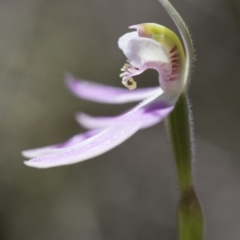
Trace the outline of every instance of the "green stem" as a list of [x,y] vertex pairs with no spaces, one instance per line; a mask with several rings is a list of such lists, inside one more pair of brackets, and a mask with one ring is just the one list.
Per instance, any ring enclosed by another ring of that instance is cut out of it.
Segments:
[[203,240],[204,238],[204,222],[200,204],[198,200],[193,187],[189,187],[182,195],[179,202],[178,207],[178,219],[179,235],[179,239],[182,240]]
[[192,145],[191,147],[192,142],[191,138],[190,127],[189,112],[187,99],[184,93],[179,98],[173,111],[169,116],[167,120],[168,129],[169,131],[169,135],[176,164],[179,183],[180,191],[183,192],[192,184],[192,176],[191,172],[192,158]]
[[193,156],[192,149],[192,134],[189,104],[188,100],[185,94],[182,94],[179,98],[173,111],[169,116],[167,120],[168,131],[175,160],[177,171],[179,185],[180,191],[180,198],[178,206],[178,215],[179,237],[180,240],[203,240],[204,230],[203,217],[200,204],[195,193],[193,185],[192,168],[192,160]]

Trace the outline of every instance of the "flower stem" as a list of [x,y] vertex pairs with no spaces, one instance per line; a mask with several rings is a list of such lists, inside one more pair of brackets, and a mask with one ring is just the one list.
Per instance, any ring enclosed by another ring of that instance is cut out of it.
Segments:
[[169,116],[167,120],[168,131],[176,164],[179,185],[180,191],[180,199],[178,205],[178,218],[179,236],[179,240],[203,240],[204,236],[204,228],[203,217],[201,209],[201,206],[195,193],[192,174],[192,163],[193,155],[192,148],[193,140],[192,142],[191,119],[191,112],[189,109],[189,102],[184,92],[179,98],[173,111]]

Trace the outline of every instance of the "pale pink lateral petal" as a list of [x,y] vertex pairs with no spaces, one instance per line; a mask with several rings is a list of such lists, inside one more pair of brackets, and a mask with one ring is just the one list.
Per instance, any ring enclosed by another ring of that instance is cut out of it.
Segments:
[[48,146],[47,146],[40,148],[31,149],[22,151],[22,155],[27,158],[34,158],[40,156],[46,155],[60,151],[61,151],[66,148],[70,147],[80,142],[85,140],[90,137],[91,137],[99,132],[99,130],[93,130],[89,131],[75,135],[68,140],[64,142],[61,143]]
[[157,123],[166,117],[172,110],[175,104],[179,97],[179,93],[168,92],[164,92],[159,91],[159,92],[154,94],[150,97],[139,103],[138,105],[131,109],[126,113],[118,116],[108,117],[95,117],[88,115],[84,113],[80,113],[75,116],[79,124],[86,128],[91,129],[96,129],[105,128],[111,125],[117,124],[120,125],[130,124],[137,123],[141,125],[141,128],[149,127]]
[[40,156],[31,160],[23,162],[28,166],[38,168],[47,168],[59,166],[72,164],[93,158],[106,152],[112,149],[117,146],[123,142],[139,130],[140,126],[138,124],[134,125],[130,124],[129,125],[121,126],[118,125],[110,127],[91,137],[86,140],[79,143],[62,151],[52,154],[48,155]]
[[140,120],[139,114],[146,108],[150,106],[156,101],[164,103],[165,106],[172,106],[175,104],[176,100],[179,97],[174,97],[174,101],[172,100],[174,94],[169,92],[165,92],[164,93],[162,89],[158,89],[160,90],[156,92],[149,97],[145,99],[134,107],[124,114],[113,117],[93,117],[84,113],[77,113],[75,117],[79,124],[84,127],[87,128],[94,129],[107,127],[111,125],[112,124],[118,124],[122,122],[126,123],[127,116],[133,114],[134,112],[136,116],[133,118],[139,118]]
[[98,129],[105,128],[111,125],[119,125],[134,124],[139,124],[141,125],[141,129],[146,128],[152,126],[156,124],[166,117],[173,109],[173,106],[164,106],[159,109],[154,109],[154,110],[150,112],[146,112],[145,109],[139,109],[133,116],[128,114],[124,115],[108,117],[95,117],[88,115],[84,113],[78,113],[76,116],[76,120],[77,120],[79,124],[88,129]]
[[135,107],[121,117],[110,127],[104,129],[93,136],[85,140],[68,147],[64,148],[57,152],[51,154],[39,156],[30,160],[25,162],[26,165],[38,168],[47,168],[71,164],[87,160],[102,154],[110,150],[120,144],[131,136],[140,129],[146,127],[150,126],[160,121],[168,115],[173,108],[174,105],[179,96],[175,93],[167,92],[163,93],[159,92],[154,94],[140,103]]
[[114,87],[109,86],[95,83],[93,82],[82,80],[77,79],[71,75],[67,75],[65,79],[66,79],[66,83],[69,89],[77,96],[83,99],[99,102],[103,103],[114,104],[119,104],[131,102],[140,101],[150,96],[155,92],[160,90],[160,87],[152,87],[141,89],[137,89],[134,91],[130,91],[126,89]]

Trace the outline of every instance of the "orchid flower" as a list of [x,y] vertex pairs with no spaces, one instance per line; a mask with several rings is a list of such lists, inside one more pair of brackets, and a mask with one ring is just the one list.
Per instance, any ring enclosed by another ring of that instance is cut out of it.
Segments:
[[[166,124],[176,166],[179,187],[178,220],[179,240],[204,240],[204,220],[200,202],[195,191],[192,167],[193,157],[192,146],[191,111],[189,111],[189,101],[186,95],[186,89],[189,81],[193,58],[193,50],[191,38],[188,29],[179,14],[167,0],[159,0],[174,21],[180,33],[184,47],[176,34],[166,27],[152,23],[147,23],[131,26],[132,31],[123,35],[118,41],[118,45],[128,60],[121,69],[122,73],[120,75],[123,84],[127,89],[112,87],[77,79],[70,75],[66,76],[66,83],[70,90],[80,98],[102,103],[118,104],[141,101],[136,106],[125,113],[118,116],[106,117],[93,117],[81,112],[76,115],[76,120],[89,131],[74,136],[66,142],[45,147],[23,151],[24,156],[31,159],[24,163],[29,166],[39,168],[47,168],[76,163],[93,158],[110,150],[126,140],[139,130],[155,125],[166,118]],[[142,73],[148,69],[155,69],[158,73],[159,87],[136,89],[137,85],[133,77]]]
[[[34,149],[23,151],[22,155],[32,159],[24,162],[28,166],[39,168],[47,168],[71,164],[90,159],[106,152],[112,149],[126,140],[138,131],[138,130],[152,126],[166,118],[173,109],[180,96],[186,89],[192,62],[192,51],[190,39],[184,23],[173,7],[168,1],[162,0],[162,4],[169,13],[179,30],[184,44],[184,49],[181,42],[175,33],[166,27],[152,23],[147,23],[135,25],[129,28],[135,30],[125,34],[118,40],[118,45],[125,55],[127,59],[126,64],[122,67],[120,76],[123,84],[127,89],[112,87],[99,84],[83,80],[78,80],[69,75],[66,78],[67,85],[74,94],[81,98],[97,102],[112,104],[119,104],[123,103],[141,101],[138,105],[121,115],[112,117],[93,117],[83,113],[77,114],[77,121],[86,128],[90,130],[85,133],[76,135],[65,143]],[[154,69],[158,72],[159,82],[160,86],[156,87],[141,89],[135,89],[137,85],[133,78],[148,69]]]

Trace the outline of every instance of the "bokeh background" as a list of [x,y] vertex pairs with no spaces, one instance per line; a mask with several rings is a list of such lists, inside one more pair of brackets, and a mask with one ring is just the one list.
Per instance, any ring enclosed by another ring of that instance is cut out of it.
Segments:
[[[108,115],[120,113],[132,105],[116,106],[100,105],[77,99],[66,88],[63,81],[63,74],[68,71],[76,76],[102,83],[120,86],[119,71],[125,60],[124,56],[117,46],[117,39],[128,30],[127,26],[144,22],[157,22],[176,30],[170,18],[156,0],[0,0],[0,240],[80,240],[153,240],[157,239],[172,240],[177,239],[176,219],[176,205],[178,197],[175,170],[162,124],[140,132],[119,147],[97,158],[76,165],[43,170],[28,168],[23,163],[22,150],[63,141],[76,133],[83,131],[74,120],[74,113],[80,110],[95,115]],[[172,0],[173,4],[185,20],[192,34],[196,51],[196,60],[190,91],[190,96],[193,107],[196,142],[195,180],[198,194],[204,206],[207,226],[207,240],[238,240],[240,236],[240,97],[240,3],[236,0]],[[137,78],[140,87],[157,85],[157,74],[151,70]]]

